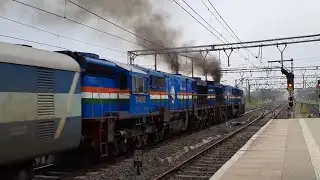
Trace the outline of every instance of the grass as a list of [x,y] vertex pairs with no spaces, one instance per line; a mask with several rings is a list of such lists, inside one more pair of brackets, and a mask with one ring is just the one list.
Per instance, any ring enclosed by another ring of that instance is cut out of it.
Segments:
[[245,103],[246,107],[253,107],[258,106],[264,103],[260,100],[255,99],[251,99],[250,103],[247,99]]
[[[310,108],[308,108],[306,103],[297,103],[295,107],[295,112],[297,117],[300,118],[308,118],[308,117],[310,114],[311,113]],[[309,102],[308,104],[310,104]]]

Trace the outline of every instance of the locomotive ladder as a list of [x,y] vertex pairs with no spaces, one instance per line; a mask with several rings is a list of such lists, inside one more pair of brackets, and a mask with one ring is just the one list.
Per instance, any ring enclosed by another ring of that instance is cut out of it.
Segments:
[[107,134],[108,130],[107,132],[107,127],[104,127],[108,124],[104,122],[100,122],[100,129],[101,135],[100,150],[100,156],[101,158],[109,156],[108,155],[108,143]]
[[[103,158],[108,156],[108,135],[107,137],[108,132],[107,127],[105,127],[107,123],[103,122],[105,121],[100,121],[99,127],[100,131],[100,142],[98,142],[100,146],[100,158]],[[104,116],[104,112],[103,108],[104,109],[102,98],[100,97],[100,93],[98,93],[99,99],[101,104],[102,114],[103,118]],[[110,99],[110,92],[109,94],[109,101]]]

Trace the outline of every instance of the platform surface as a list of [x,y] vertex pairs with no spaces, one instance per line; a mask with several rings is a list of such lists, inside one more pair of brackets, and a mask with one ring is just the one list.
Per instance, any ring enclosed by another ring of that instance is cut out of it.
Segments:
[[253,136],[239,151],[214,174],[210,180],[292,180],[307,180],[320,179],[320,118],[302,118],[300,119],[274,119],[270,121]]

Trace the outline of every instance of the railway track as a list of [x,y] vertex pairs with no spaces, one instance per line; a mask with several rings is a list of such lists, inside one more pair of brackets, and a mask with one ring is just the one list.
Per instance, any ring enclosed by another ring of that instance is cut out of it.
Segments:
[[224,138],[213,144],[209,147],[169,170],[154,179],[154,180],[171,179],[169,180],[190,179],[210,179],[213,174],[239,150],[258,130],[272,118],[277,118],[284,109],[285,108],[280,106],[273,109],[262,115],[261,116],[233,132]]
[[[92,169],[92,167],[86,168],[88,167],[70,170],[66,170],[63,168],[57,167],[53,164],[49,164],[51,165],[45,165],[34,169],[35,175],[34,179],[32,180],[54,180],[67,179],[67,180],[76,178],[77,179],[81,178],[83,175],[87,173],[87,169]],[[237,119],[233,119],[236,120],[241,121],[245,122],[244,121],[240,119],[249,119],[252,117],[249,115],[256,113],[264,108],[267,108],[271,106],[262,106],[264,107],[259,107],[251,110],[247,112],[241,117]],[[119,158],[124,160],[128,158],[127,154],[124,155],[119,157],[118,157],[116,161],[118,162]],[[147,149],[153,147],[146,147]],[[95,166],[99,166],[99,163],[98,165]],[[185,134],[188,135],[188,133]],[[180,135],[183,136],[183,135],[184,134]],[[197,131],[193,132],[194,133]]]

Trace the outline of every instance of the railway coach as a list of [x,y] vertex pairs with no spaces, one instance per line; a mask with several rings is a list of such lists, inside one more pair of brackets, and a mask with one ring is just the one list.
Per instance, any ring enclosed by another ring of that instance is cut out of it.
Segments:
[[18,176],[23,172],[32,171],[32,158],[54,152],[77,148],[80,142],[81,134],[81,100],[79,76],[80,70],[79,64],[70,57],[62,54],[36,49],[20,45],[14,45],[0,42],[0,113],[0,163],[1,171],[5,171]]

